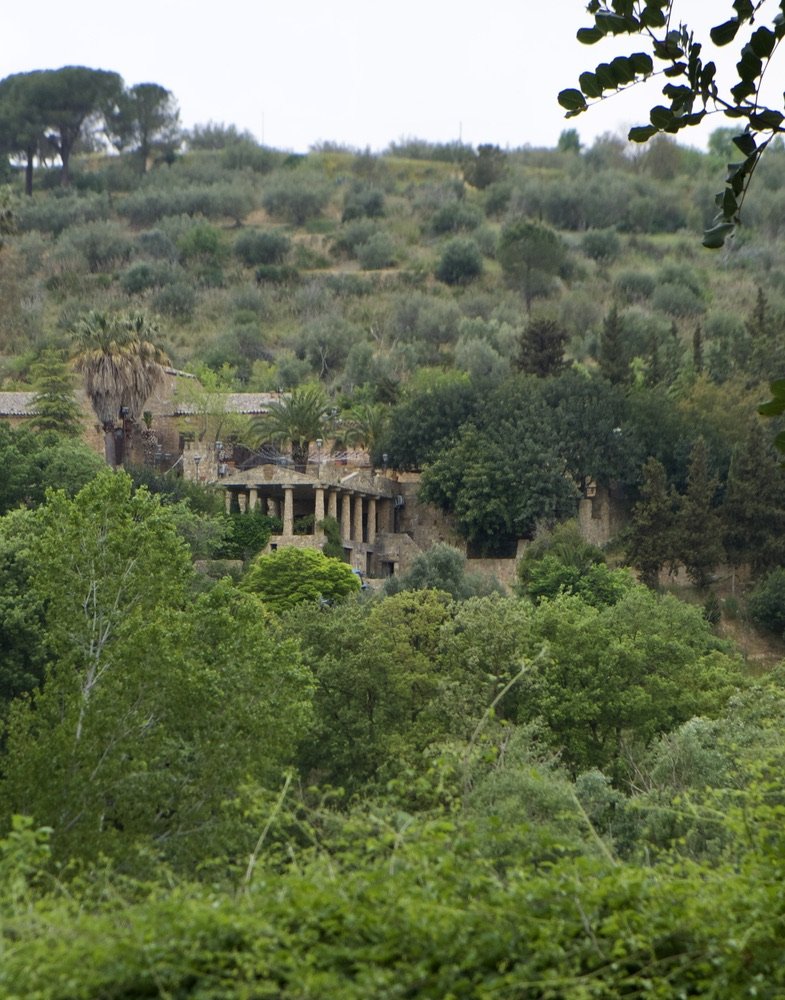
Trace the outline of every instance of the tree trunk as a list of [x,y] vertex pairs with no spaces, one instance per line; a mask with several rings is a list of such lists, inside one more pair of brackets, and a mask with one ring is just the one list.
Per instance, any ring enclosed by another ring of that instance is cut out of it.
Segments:
[[112,424],[104,424],[105,457],[107,464],[112,468],[116,468],[118,463],[117,460],[117,455],[115,429]]
[[27,196],[32,196],[33,192],[34,165],[35,147],[28,147],[26,151],[25,182],[25,192]]

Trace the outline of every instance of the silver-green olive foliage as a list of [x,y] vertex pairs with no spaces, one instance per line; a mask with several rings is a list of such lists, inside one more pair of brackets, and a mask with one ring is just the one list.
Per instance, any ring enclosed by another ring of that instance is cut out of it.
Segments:
[[[704,234],[704,247],[719,249],[738,224],[743,200],[762,153],[774,137],[785,132],[785,115],[782,110],[764,105],[761,93],[763,79],[785,33],[785,9],[781,3],[768,4],[766,0],[732,0],[732,14],[710,29],[708,39],[699,37],[680,17],[678,0],[590,0],[587,7],[594,25],[580,29],[576,35],[582,44],[592,45],[610,36],[636,36],[645,40],[648,51],[634,51],[620,55],[580,75],[577,88],[563,89],[557,99],[570,118],[582,113],[595,102],[656,76],[664,78],[664,102],[651,107],[648,123],[630,128],[629,139],[641,143],[660,133],[674,134],[700,123],[710,114],[720,113],[739,122],[739,131],[732,140],[739,153],[738,161],[729,164],[724,189],[716,196],[717,216]],[[734,43],[738,46],[737,77],[733,86],[724,86],[718,79],[713,55],[717,49]]]

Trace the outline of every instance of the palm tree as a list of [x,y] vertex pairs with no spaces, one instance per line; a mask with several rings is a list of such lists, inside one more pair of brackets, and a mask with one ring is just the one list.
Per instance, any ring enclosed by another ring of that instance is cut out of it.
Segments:
[[[107,462],[114,467],[123,460],[125,421],[137,422],[147,399],[164,379],[163,366],[169,363],[167,355],[149,339],[159,333],[157,326],[141,313],[115,316],[92,310],[77,323],[74,333],[76,352],[74,362],[76,370],[84,375],[86,392],[104,431]],[[120,421],[120,446],[118,455],[116,430]]]
[[349,410],[344,419],[344,441],[351,447],[361,447],[367,450],[373,463],[373,456],[377,452],[386,432],[389,419],[389,409],[381,403],[358,403]]
[[252,431],[260,444],[265,441],[290,444],[295,471],[305,472],[311,443],[325,436],[328,427],[327,414],[327,398],[319,385],[307,385],[295,389],[286,397],[271,405],[267,414],[252,423]]

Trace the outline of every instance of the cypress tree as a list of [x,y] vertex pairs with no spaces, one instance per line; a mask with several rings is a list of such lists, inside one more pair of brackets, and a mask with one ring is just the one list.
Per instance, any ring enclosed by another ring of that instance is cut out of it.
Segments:
[[597,358],[601,372],[612,384],[627,384],[631,381],[630,360],[628,348],[624,341],[624,334],[622,322],[616,305],[614,304],[605,318],[599,340]]
[[686,491],[680,502],[676,525],[675,554],[684,565],[690,578],[698,587],[703,588],[708,584],[712,570],[724,559],[724,553],[721,542],[722,534],[722,525],[719,514],[714,505],[718,482],[710,473],[708,453],[704,439],[700,436],[691,450]]
[[661,568],[674,561],[674,540],[676,509],[676,498],[672,489],[668,486],[666,472],[661,462],[650,456],[643,468],[643,481],[640,498],[633,508],[627,543],[627,555],[629,563],[640,571],[642,582],[651,587],[656,587]]

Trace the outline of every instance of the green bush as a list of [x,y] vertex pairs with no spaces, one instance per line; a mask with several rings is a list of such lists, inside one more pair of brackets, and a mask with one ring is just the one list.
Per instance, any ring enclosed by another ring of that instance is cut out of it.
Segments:
[[96,273],[109,270],[128,261],[133,252],[133,243],[124,228],[114,221],[95,221],[78,226],[70,227],[59,239],[57,245],[57,255],[62,258],[81,258],[90,273]]
[[626,302],[642,302],[648,300],[654,293],[657,283],[654,275],[648,272],[628,271],[622,271],[617,276],[614,282],[614,288],[618,295]]
[[261,231],[257,230],[249,230],[239,235],[235,242],[233,249],[235,255],[247,266],[281,264],[289,251],[292,242],[284,233],[274,230]]
[[363,270],[377,270],[394,266],[396,262],[396,252],[394,240],[387,232],[377,232],[367,241],[359,245],[357,249],[357,257]]
[[178,251],[175,243],[168,234],[158,228],[140,233],[137,238],[138,253],[153,259],[174,262],[178,260]]
[[295,171],[287,174],[282,174],[267,188],[262,199],[264,207],[272,216],[283,219],[297,226],[302,226],[309,220],[318,216],[327,204],[330,196],[330,187],[321,176],[304,172]]
[[54,193],[46,198],[26,199],[15,209],[16,226],[23,232],[34,230],[58,235],[67,228],[95,221],[105,220],[109,214],[109,206],[108,199],[101,195],[77,196],[73,194],[58,197]]
[[444,205],[435,212],[430,221],[430,229],[433,234],[440,235],[465,231],[470,231],[476,229],[482,221],[482,212],[474,206],[469,204],[462,200],[455,200]]
[[363,185],[355,185],[345,194],[342,218],[343,222],[361,218],[380,218],[384,216],[385,212],[384,194],[381,190]]
[[748,606],[749,615],[752,621],[780,635],[785,634],[785,568],[777,568],[768,574],[755,588],[749,597]]
[[161,288],[171,283],[175,278],[176,272],[169,264],[156,262],[142,261],[130,266],[120,277],[120,284],[124,292],[129,295],[140,294],[152,288]]
[[581,242],[581,248],[584,254],[599,263],[609,263],[617,259],[621,251],[621,242],[615,230],[611,229],[591,230],[584,235]]
[[236,142],[232,142],[223,149],[221,160],[226,169],[233,170],[249,170],[259,174],[265,174],[271,172],[277,165],[281,158],[280,154],[266,147],[261,146],[250,140],[243,139]]
[[156,311],[179,322],[187,322],[191,320],[196,306],[197,296],[192,286],[184,281],[176,281],[160,290],[153,299],[153,306]]
[[438,279],[450,285],[465,285],[477,278],[482,273],[483,267],[482,255],[476,243],[472,240],[458,238],[449,242],[445,247],[435,273]]

